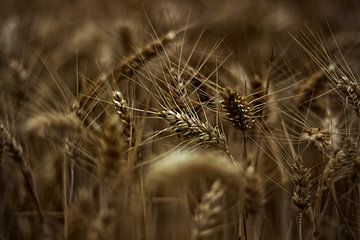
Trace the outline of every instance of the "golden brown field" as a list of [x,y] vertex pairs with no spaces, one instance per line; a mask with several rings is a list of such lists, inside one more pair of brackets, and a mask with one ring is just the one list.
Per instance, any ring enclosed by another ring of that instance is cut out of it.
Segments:
[[36,1],[2,0],[0,12],[0,239],[55,239],[78,240],[82,239],[167,240],[253,240],[360,239],[360,156],[358,152],[360,133],[360,31],[360,3],[356,1],[267,1],[263,0],[213,1],[118,0]]

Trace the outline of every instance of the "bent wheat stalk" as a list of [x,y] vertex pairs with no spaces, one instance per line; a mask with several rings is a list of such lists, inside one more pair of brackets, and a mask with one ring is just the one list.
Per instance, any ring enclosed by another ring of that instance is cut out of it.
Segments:
[[22,146],[18,143],[8,130],[7,130],[2,122],[0,122],[0,135],[2,146],[2,150],[0,151],[4,154],[6,158],[12,160],[21,167],[21,170],[25,180],[31,196],[33,199],[37,209],[42,226],[43,232],[47,237],[48,233],[43,212],[38,193],[38,189],[34,174],[30,166],[26,160],[24,154]]
[[227,157],[216,152],[205,152],[199,151],[195,152],[177,151],[168,155],[167,157],[160,160],[151,166],[145,178],[145,181],[148,191],[156,191],[161,189],[163,185],[169,186],[187,179],[190,179],[196,177],[205,176],[220,180],[228,186],[237,188],[242,185],[243,179],[241,175],[242,171],[241,166],[234,166]]

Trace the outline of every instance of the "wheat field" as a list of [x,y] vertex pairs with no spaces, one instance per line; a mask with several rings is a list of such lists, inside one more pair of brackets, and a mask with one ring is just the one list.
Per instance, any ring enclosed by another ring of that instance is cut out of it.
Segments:
[[360,45],[360,4],[356,1],[303,1],[227,0],[221,1],[119,0],[33,1],[1,0],[0,45],[0,239],[131,240],[253,240],[360,239],[360,156],[358,152],[360,133]]

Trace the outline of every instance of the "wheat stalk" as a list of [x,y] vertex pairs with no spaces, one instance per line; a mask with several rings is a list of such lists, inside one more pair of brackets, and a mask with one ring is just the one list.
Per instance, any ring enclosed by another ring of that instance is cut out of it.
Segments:
[[48,233],[41,204],[38,192],[38,187],[36,181],[35,176],[30,166],[26,160],[24,154],[22,147],[5,127],[1,121],[0,124],[0,135],[1,139],[2,147],[1,153],[5,155],[6,158],[11,160],[18,164],[21,168],[22,173],[27,184],[27,186],[36,206],[42,225],[43,234],[44,233],[46,237]]

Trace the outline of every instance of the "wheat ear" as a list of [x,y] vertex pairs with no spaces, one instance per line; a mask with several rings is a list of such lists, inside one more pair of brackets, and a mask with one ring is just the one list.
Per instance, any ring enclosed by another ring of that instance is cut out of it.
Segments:
[[346,98],[350,100],[349,102],[353,107],[356,113],[360,116],[360,84],[356,82],[351,80],[345,76],[342,76],[340,81],[338,84],[338,86],[342,91],[346,97]]
[[121,172],[125,164],[126,159],[123,155],[128,148],[128,144],[126,135],[124,133],[125,125],[117,114],[109,115],[103,126],[103,133],[100,139],[100,148],[102,175],[104,179],[111,179]]
[[83,133],[84,129],[79,119],[75,117],[72,113],[68,114],[50,113],[42,113],[31,118],[27,120],[24,127],[27,132],[43,137],[48,134],[56,134],[61,133],[65,135],[72,133]]
[[212,185],[210,191],[204,194],[201,201],[198,205],[196,209],[193,217],[194,225],[192,226],[191,239],[194,240],[202,239],[206,239],[211,236],[217,231],[217,227],[221,222],[223,218],[224,211],[223,200],[225,193],[225,187],[220,180],[216,180]]
[[293,203],[297,210],[297,216],[298,232],[299,240],[303,240],[302,231],[303,213],[310,207],[312,198],[314,194],[314,190],[311,181],[311,173],[309,169],[303,165],[301,157],[300,156],[294,161],[290,167],[293,173],[291,177],[294,183],[294,187],[293,194],[291,199]]
[[346,138],[342,147],[335,155],[336,156],[331,157],[324,169],[320,186],[320,193],[328,188],[329,185],[342,178],[348,175],[354,166],[357,151],[357,147],[355,143],[352,139],[348,138],[347,140]]
[[113,94],[113,105],[120,119],[124,126],[123,132],[126,135],[129,146],[129,147],[133,147],[135,144],[135,140],[136,138],[135,133],[135,129],[132,118],[130,114],[130,109],[128,104],[122,93],[119,91],[114,91]]
[[303,130],[303,132],[300,137],[300,141],[306,141],[314,144],[319,150],[323,150],[331,144],[331,140],[332,134],[329,130],[320,128],[307,128]]
[[323,69],[321,69],[310,75],[298,90],[295,100],[298,105],[302,105],[311,101],[313,97],[317,95],[317,94],[323,87],[324,83],[328,78],[328,74],[329,74],[335,70],[335,64],[330,64],[327,68]]
[[217,127],[212,127],[209,123],[205,123],[195,116],[189,116],[188,114],[181,112],[177,112],[170,110],[166,110],[159,113],[159,116],[163,119],[167,121],[171,129],[178,135],[193,141],[199,144],[200,146],[218,149],[222,149],[227,151],[225,136],[221,133]]
[[227,88],[220,93],[223,99],[222,104],[226,114],[227,120],[230,121],[235,128],[245,131],[246,130],[252,128],[255,123],[256,118],[255,117],[254,108],[247,98],[240,95],[237,91]]
[[263,186],[262,180],[260,176],[255,170],[253,166],[250,166],[244,171],[243,176],[243,185],[244,183],[243,190],[244,188],[243,193],[244,194],[243,199],[243,208],[246,216],[256,215],[266,202],[264,189]]
[[78,106],[77,108],[80,112],[84,109],[91,105],[94,100],[95,93],[100,90],[104,88],[110,79],[115,80],[112,82],[116,83],[121,80],[128,78],[146,63],[152,59],[157,56],[163,51],[165,51],[165,46],[174,40],[181,31],[169,31],[164,37],[154,41],[146,46],[136,53],[128,57],[120,62],[114,67],[110,73],[100,75],[92,86],[87,88],[83,94],[77,100],[74,106]]

